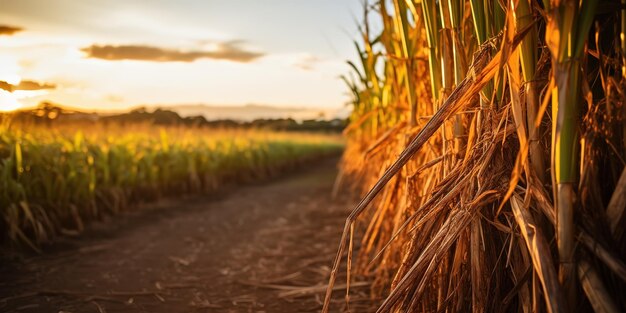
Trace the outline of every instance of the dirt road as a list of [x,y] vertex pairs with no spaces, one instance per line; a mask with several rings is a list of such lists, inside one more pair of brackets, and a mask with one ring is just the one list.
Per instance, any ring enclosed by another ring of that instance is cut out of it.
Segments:
[[[230,189],[217,196],[198,196],[166,201],[144,207],[140,212],[117,216],[107,223],[94,225],[89,232],[77,238],[66,238],[47,248],[43,256],[2,257],[0,272],[0,312],[314,312],[318,311],[344,220],[350,205],[348,199],[330,200],[330,193],[335,173],[335,160],[327,160],[278,180]],[[341,311],[343,291],[337,291],[333,311]],[[354,294],[364,294],[365,288],[356,286]]]

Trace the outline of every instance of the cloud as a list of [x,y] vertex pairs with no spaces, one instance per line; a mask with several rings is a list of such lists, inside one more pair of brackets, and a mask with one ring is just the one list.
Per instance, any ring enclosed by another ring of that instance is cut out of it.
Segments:
[[15,85],[8,83],[4,81],[0,81],[0,89],[10,92],[21,90],[24,91],[31,91],[40,90],[55,89],[57,85],[49,83],[42,83],[30,80],[22,80],[19,84]]
[[323,61],[322,59],[316,56],[312,55],[304,55],[300,57],[293,63],[295,67],[305,71],[312,71],[315,67],[318,64]]
[[19,27],[4,25],[0,25],[0,36],[5,35],[9,36],[14,34],[23,30],[23,28]]
[[248,51],[240,47],[241,41],[231,41],[219,43],[216,50],[212,51],[193,50],[189,51],[163,48],[144,45],[93,45],[80,49],[90,58],[97,58],[111,61],[126,60],[153,61],[154,62],[192,62],[202,58],[221,60],[225,60],[244,63],[250,62],[265,55],[264,53]]

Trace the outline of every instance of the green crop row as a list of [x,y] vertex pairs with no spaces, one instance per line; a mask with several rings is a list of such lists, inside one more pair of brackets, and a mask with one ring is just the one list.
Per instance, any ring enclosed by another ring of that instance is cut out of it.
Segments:
[[36,128],[11,128],[4,126],[0,131],[0,208],[2,212],[3,236],[11,242],[25,243],[35,249],[39,244],[60,233],[76,233],[82,230],[85,221],[120,212],[133,203],[153,200],[169,194],[184,192],[210,192],[221,185],[247,181],[269,177],[309,160],[334,153],[341,149],[342,143],[337,137],[328,135],[294,134],[259,131],[184,129],[157,129],[147,126],[131,129],[95,127],[88,130]]

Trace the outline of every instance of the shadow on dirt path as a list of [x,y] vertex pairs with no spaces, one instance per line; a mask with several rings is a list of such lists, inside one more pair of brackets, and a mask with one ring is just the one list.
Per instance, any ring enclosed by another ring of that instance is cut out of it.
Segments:
[[[41,256],[3,258],[0,270],[0,312],[286,312],[316,312],[320,310],[325,286],[345,217],[351,206],[347,198],[330,201],[330,193],[335,174],[336,159],[324,161],[289,176],[262,184],[241,187],[230,191],[215,201],[215,196],[200,196],[164,201],[149,206],[140,212],[116,217],[108,223],[95,225],[87,234],[78,238],[66,238],[54,244]],[[351,307],[359,312],[358,294],[365,298],[366,284],[357,283],[353,290],[357,300]],[[345,290],[337,290],[333,312],[341,310]]]

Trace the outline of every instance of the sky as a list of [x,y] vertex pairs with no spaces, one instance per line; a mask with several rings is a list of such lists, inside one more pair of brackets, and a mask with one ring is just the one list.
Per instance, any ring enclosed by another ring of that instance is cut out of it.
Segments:
[[349,70],[345,61],[356,57],[352,40],[357,37],[357,21],[363,9],[359,0],[69,0],[0,0],[0,111],[33,106],[45,100],[76,108],[107,111],[123,110],[138,106],[190,104],[229,105],[261,104],[290,107],[338,108],[348,101],[347,89],[338,77]]

